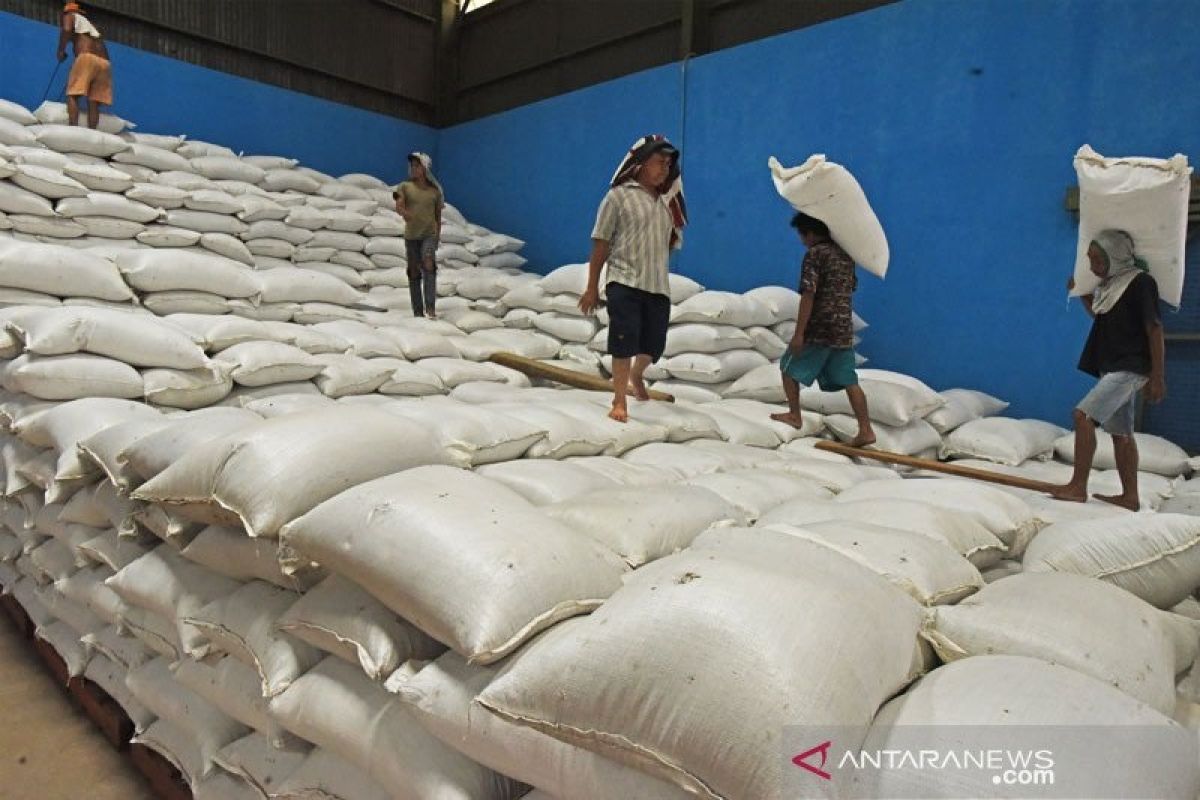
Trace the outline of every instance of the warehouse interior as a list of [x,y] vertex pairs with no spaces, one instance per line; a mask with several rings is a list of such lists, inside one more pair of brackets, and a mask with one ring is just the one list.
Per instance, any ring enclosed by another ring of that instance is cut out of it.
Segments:
[[[532,800],[970,796],[1056,779],[1087,797],[1200,797],[1200,289],[1195,241],[1200,205],[1188,160],[1200,151],[1200,99],[1178,87],[1199,69],[1200,6],[1188,0],[98,0],[77,11],[103,32],[116,93],[97,133],[64,125],[71,60],[55,60],[64,4],[49,0],[0,0],[0,598],[4,603],[0,704],[17,723],[1,736],[0,796]],[[663,304],[665,344],[644,373],[651,399],[610,400],[619,305],[579,310],[615,177],[651,133],[668,140],[687,200]],[[1095,416],[1098,372],[1076,368],[1111,306],[1080,290],[1093,246],[1128,227],[1132,263],[1158,287],[1144,331],[1148,364],[1117,412]],[[870,410],[860,414],[848,382],[791,373],[813,247],[793,217],[808,211],[828,232],[855,276],[852,359]],[[1096,740],[1043,739],[1052,764],[950,780],[927,766],[848,770],[840,751],[1015,747],[1015,739],[960,731],[1003,726],[1092,726]],[[431,250],[414,250],[404,188],[421,173],[443,194]],[[858,217],[834,224],[838,194],[797,201],[810,165],[848,181]],[[437,262],[436,320],[419,311],[419,256]],[[1153,769],[1121,770],[1120,748],[1153,753]],[[881,243],[882,256],[851,245],[858,235]],[[801,380],[793,425],[787,380]]]

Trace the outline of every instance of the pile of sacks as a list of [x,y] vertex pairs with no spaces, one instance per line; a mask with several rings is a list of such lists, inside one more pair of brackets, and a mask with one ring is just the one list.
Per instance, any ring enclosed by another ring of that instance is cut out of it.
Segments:
[[[778,396],[734,388],[759,371],[773,383],[798,302],[787,289],[725,295],[673,277],[673,322],[660,385],[692,401],[632,403],[627,425],[607,419],[605,394],[533,387],[521,375],[481,361],[496,348],[597,371],[604,321],[574,311],[583,276],[578,265],[539,279],[508,263],[442,256],[442,321],[409,319],[404,286],[351,287],[335,266],[366,276],[403,268],[303,261],[263,267],[213,252],[95,242],[80,250],[33,240],[22,230],[0,245],[0,284],[13,291],[0,310],[4,394],[0,395],[0,586],[23,606],[72,673],[94,681],[128,711],[140,741],[174,762],[199,798],[517,798],[780,798],[825,786],[794,786],[781,735],[785,725],[818,720],[862,731],[851,747],[889,748],[898,725],[1146,725],[1167,737],[1149,766],[1107,784],[1126,796],[1196,796],[1200,767],[1181,722],[1199,722],[1200,517],[1061,503],[983,484],[923,478],[816,450],[817,437],[852,426],[843,394],[806,393],[804,430],[769,420]],[[998,417],[1005,404],[974,391],[935,391],[897,372],[862,371],[883,448],[1041,467],[1042,439],[1027,448],[1013,431],[1052,432]],[[274,295],[259,278],[276,270],[337,281],[357,296]],[[938,789],[927,774],[838,775],[867,797]],[[1168,480],[1176,499],[1200,497],[1198,480],[1182,481],[1186,465]],[[1146,446],[1147,469],[1177,469],[1178,456]],[[321,194],[286,188],[306,211]],[[158,303],[211,301],[211,309]],[[781,602],[809,613],[779,616]]]

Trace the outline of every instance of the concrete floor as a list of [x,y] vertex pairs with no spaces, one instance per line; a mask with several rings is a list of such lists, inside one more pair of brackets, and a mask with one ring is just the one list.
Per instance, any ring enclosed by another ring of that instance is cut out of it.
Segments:
[[154,800],[146,785],[125,756],[116,752],[101,735],[88,718],[71,704],[63,687],[57,686],[28,642],[19,637],[11,621],[5,616],[0,616],[0,796],[6,800]]

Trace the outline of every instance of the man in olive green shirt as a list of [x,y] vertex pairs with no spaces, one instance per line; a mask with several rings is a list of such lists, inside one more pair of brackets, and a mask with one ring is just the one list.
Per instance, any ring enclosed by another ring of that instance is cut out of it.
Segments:
[[393,194],[396,201],[396,210],[406,221],[405,235],[407,259],[407,271],[413,315],[419,317],[436,318],[436,257],[444,198],[442,188],[433,176],[431,158],[427,154],[415,152],[409,154],[409,180],[401,183]]

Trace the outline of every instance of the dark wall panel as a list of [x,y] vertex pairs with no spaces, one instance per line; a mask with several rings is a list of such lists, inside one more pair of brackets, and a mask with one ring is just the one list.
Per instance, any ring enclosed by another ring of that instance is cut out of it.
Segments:
[[[83,3],[108,40],[192,63],[426,124],[433,120],[435,101],[433,71],[439,3],[435,0],[127,0],[96,0]],[[44,0],[0,0],[0,9],[56,24],[61,4]]]

